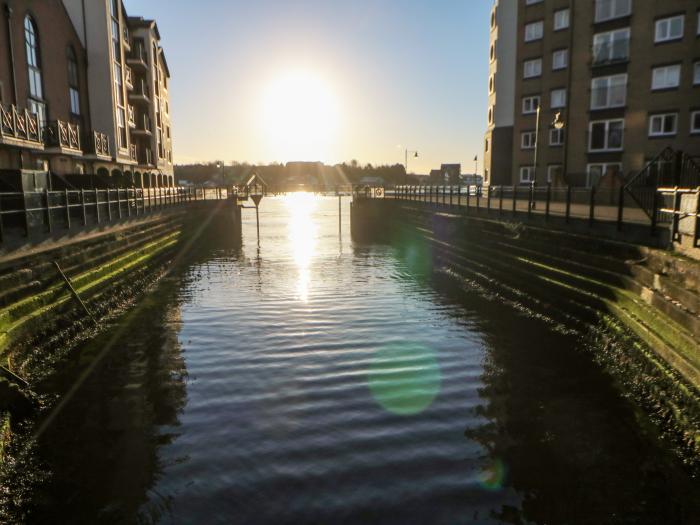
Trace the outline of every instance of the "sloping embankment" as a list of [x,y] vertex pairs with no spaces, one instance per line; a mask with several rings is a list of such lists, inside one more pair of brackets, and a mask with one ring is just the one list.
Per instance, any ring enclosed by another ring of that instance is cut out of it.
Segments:
[[439,282],[507,304],[556,327],[577,333],[592,353],[650,415],[688,462],[698,465],[700,453],[700,263],[659,250],[512,222],[452,214],[414,204],[391,201],[361,201],[353,204],[353,235],[358,238],[387,240],[416,265],[416,270],[428,272]]

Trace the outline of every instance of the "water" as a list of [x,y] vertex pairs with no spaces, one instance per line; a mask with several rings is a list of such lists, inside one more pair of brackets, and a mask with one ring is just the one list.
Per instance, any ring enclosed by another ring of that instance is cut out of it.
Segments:
[[255,241],[255,214],[244,210],[243,249],[200,249],[194,262],[174,272],[133,311],[121,318],[109,331],[77,351],[75,361],[60,375],[57,388],[68,391],[97,355],[101,358],[40,438],[31,454],[29,498],[17,505],[15,517],[31,522],[110,523],[255,523],[266,524],[343,523],[536,524],[699,523],[697,485],[662,446],[647,423],[572,338],[502,306],[468,296],[455,297],[412,272],[412,260],[390,246],[356,246],[350,241],[348,201],[344,201],[342,235],[338,230],[338,199],[296,195],[262,201],[260,246]]

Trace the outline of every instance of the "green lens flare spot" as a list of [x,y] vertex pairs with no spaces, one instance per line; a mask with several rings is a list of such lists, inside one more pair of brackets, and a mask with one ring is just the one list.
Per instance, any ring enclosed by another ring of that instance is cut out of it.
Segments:
[[480,474],[480,485],[485,489],[491,491],[497,491],[501,489],[505,480],[507,470],[503,461],[497,458],[496,457]]
[[398,343],[381,349],[375,354],[370,367],[368,377],[369,388],[376,402],[389,412],[399,415],[412,415],[420,413],[427,409],[433,402],[439,393],[441,385],[441,375],[435,352],[431,349],[423,345],[412,343]]

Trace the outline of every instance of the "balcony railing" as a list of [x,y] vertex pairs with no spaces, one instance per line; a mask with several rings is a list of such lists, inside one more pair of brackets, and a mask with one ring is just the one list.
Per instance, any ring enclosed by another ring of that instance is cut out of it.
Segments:
[[129,95],[136,97],[141,97],[147,99],[150,97],[150,93],[148,84],[143,78],[137,81],[134,87],[134,91]]
[[142,165],[152,165],[153,163],[153,154],[150,148],[144,148],[141,152],[140,161],[138,162]]
[[125,69],[125,82],[128,87],[133,87],[133,73],[131,68],[127,66]]
[[93,139],[94,153],[99,156],[111,157],[110,148],[109,137],[105,134],[100,132],[94,131],[93,134]]
[[147,115],[143,115],[142,122],[142,129],[150,133],[152,130],[152,125],[150,117]]
[[48,123],[44,130],[44,138],[46,146],[77,151],[81,151],[80,140],[80,131],[78,125],[58,120],[53,122]]
[[37,116],[27,110],[19,110],[14,105],[6,107],[0,105],[0,137],[31,143],[35,146],[42,147],[42,133]]
[[134,106],[130,105],[128,107],[128,123],[130,127],[136,127],[135,113],[135,109]]
[[143,66],[147,66],[148,62],[146,49],[142,41],[135,41],[132,47],[132,51],[126,59],[131,63]]
[[137,147],[135,144],[131,144],[129,149],[130,155],[131,160],[136,161],[137,161]]

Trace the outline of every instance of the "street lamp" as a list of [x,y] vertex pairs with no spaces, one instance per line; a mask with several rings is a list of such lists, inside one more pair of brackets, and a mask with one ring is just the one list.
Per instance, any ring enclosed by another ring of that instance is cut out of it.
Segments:
[[[555,115],[553,120],[551,124],[555,129],[560,131],[564,129],[565,124],[560,110]],[[567,161],[566,152],[567,142],[563,136],[559,138],[563,139],[562,140],[563,153],[562,172],[562,177],[566,178]]]
[[405,174],[406,184],[408,181],[408,162],[409,154],[411,154],[414,158],[418,158],[419,156],[418,151],[405,149]]

